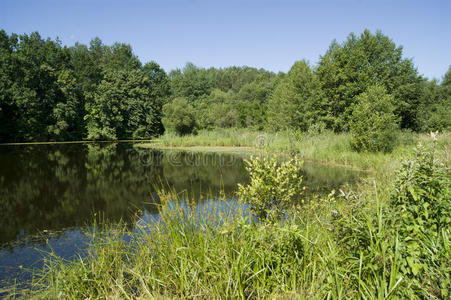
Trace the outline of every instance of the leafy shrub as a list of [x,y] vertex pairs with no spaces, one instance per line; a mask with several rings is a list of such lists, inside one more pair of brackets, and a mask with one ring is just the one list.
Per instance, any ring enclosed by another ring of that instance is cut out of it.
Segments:
[[[451,82],[446,83],[446,75],[442,82],[442,86],[438,85],[438,81],[434,79],[425,83],[421,100],[417,108],[417,115],[418,129],[425,132],[451,130]],[[450,78],[451,73],[448,71],[448,78]]]
[[388,202],[380,202],[379,194],[357,194],[353,192],[342,193],[344,205],[335,206],[332,210],[331,219],[335,242],[338,246],[337,264],[346,267],[339,270],[331,268],[334,276],[338,273],[349,280],[348,285],[359,289],[360,293],[370,298],[377,294],[379,299],[391,296],[405,298],[420,297],[418,298],[445,299],[450,296],[451,270],[451,244],[449,237],[451,226],[451,175],[448,168],[438,154],[435,147],[418,145],[416,157],[405,161],[397,172],[392,191],[387,191]]
[[170,132],[174,132],[180,135],[191,134],[194,130],[196,124],[194,114],[194,108],[189,104],[185,98],[176,98],[170,103],[168,103],[163,106],[163,115],[162,122],[164,126],[166,131]]
[[357,97],[358,103],[354,108],[350,122],[351,142],[352,147],[357,151],[367,151],[374,152],[378,151],[389,152],[393,149],[396,143],[398,125],[394,112],[394,108],[393,104],[394,100],[393,96],[387,94],[385,88],[381,86],[371,86],[366,91]]
[[422,127],[422,131],[438,131],[442,132],[451,129],[451,100],[447,100],[447,102],[440,105],[440,104],[433,105],[432,107],[428,108],[428,114],[427,118],[423,122]]
[[299,160],[295,159],[279,164],[275,158],[260,157],[256,157],[246,162],[247,166],[246,168],[250,175],[250,181],[248,185],[244,186],[240,184],[238,186],[238,194],[243,201],[251,204],[250,210],[258,217],[262,219],[276,219],[281,216],[283,208],[292,203],[301,193],[302,176],[300,173],[303,163]]
[[393,210],[392,222],[400,237],[404,262],[402,268],[403,272],[414,278],[421,288],[428,287],[428,292],[435,296],[449,296],[450,289],[451,259],[451,243],[448,238],[451,221],[451,175],[444,163],[437,159],[434,147],[418,145],[415,159],[404,161],[402,168],[397,173],[396,189],[391,198]]

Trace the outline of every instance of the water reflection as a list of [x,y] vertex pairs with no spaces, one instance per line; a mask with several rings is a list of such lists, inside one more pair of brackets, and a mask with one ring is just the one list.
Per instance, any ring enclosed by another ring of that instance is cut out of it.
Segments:
[[[11,272],[20,266],[27,267],[40,266],[39,260],[42,256],[42,252],[53,248],[58,255],[69,257],[82,250],[86,241],[79,229],[90,225],[96,217],[113,222],[124,221],[133,228],[135,216],[141,216],[144,220],[157,213],[154,202],[159,200],[155,190],[155,184],[163,184],[173,188],[177,191],[185,191],[197,199],[206,194],[217,195],[221,189],[227,196],[233,196],[238,183],[245,183],[248,178],[242,158],[232,155],[211,153],[200,154],[172,151],[159,151],[134,147],[132,143],[90,143],[84,144],[28,145],[24,146],[0,146],[0,288],[3,280],[10,280],[21,272]],[[353,182],[359,177],[358,173],[338,168],[332,168],[306,162],[305,167],[304,181],[311,193],[320,193],[327,192],[347,182]]]
[[[215,194],[222,186],[227,194],[235,191],[236,183],[245,181],[247,176],[242,161],[223,154],[208,154],[200,156],[187,153],[175,153],[165,156],[163,152],[133,148],[131,144],[103,144],[38,145],[32,146],[4,146],[0,148],[0,244],[4,245],[8,242],[18,240],[28,235],[47,230],[59,230],[64,228],[82,226],[92,221],[94,212],[101,212],[104,217],[111,221],[123,220],[127,222],[138,212],[143,211],[155,212],[155,207],[151,203],[155,195],[154,184],[161,181],[179,191],[188,190],[195,196],[210,191]],[[143,154],[147,156],[147,160],[143,162]]]

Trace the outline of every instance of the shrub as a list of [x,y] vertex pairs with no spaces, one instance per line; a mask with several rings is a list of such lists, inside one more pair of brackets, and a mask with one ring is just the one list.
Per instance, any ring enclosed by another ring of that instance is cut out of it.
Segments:
[[451,246],[448,236],[451,225],[451,175],[445,164],[436,158],[435,147],[418,145],[415,159],[404,161],[402,168],[398,171],[395,191],[391,198],[393,211],[392,222],[400,238],[404,263],[402,267],[402,271],[412,277],[423,290],[426,286],[429,294],[436,297],[440,295],[446,298],[449,294],[451,286],[451,254],[449,250]]
[[250,181],[248,185],[244,186],[240,184],[238,186],[238,194],[244,202],[251,204],[250,210],[258,217],[262,219],[266,219],[275,220],[281,216],[283,208],[292,203],[300,195],[303,190],[301,187],[302,181],[302,176],[300,173],[303,163],[299,160],[295,159],[279,164],[275,158],[262,158],[256,157],[246,162],[247,166],[246,168],[250,175]]
[[164,126],[166,131],[170,132],[174,132],[180,135],[190,134],[194,131],[196,122],[195,121],[194,112],[194,108],[189,104],[185,98],[176,98],[170,103],[168,103],[163,106],[163,115],[162,122]]
[[353,111],[350,124],[351,140],[352,147],[357,151],[363,151],[378,152],[376,151],[390,152],[394,147],[396,143],[398,125],[397,120],[394,114],[394,108],[393,104],[394,100],[393,96],[387,94],[385,88],[381,86],[371,86],[366,91],[357,97],[358,102]]
[[[342,205],[334,205],[331,211],[331,223],[335,242],[338,246],[337,265],[346,267],[340,269],[340,275],[348,279],[350,286],[354,286],[366,297],[388,298],[390,294],[396,298],[448,299],[450,294],[451,280],[451,243],[449,238],[451,225],[451,175],[444,159],[443,161],[435,147],[418,145],[415,158],[405,161],[396,173],[393,188],[376,188],[375,193],[359,194],[352,192],[342,193]],[[332,274],[336,275],[339,269],[332,269]]]

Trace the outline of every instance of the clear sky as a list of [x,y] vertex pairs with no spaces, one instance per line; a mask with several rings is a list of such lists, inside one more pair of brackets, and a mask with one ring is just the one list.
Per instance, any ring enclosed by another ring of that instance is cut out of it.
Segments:
[[327,0],[322,1],[306,0],[240,0],[163,0],[155,1],[125,0],[121,1],[109,0],[0,0],[0,27],[9,33],[30,33],[38,30],[43,37],[58,38],[66,45],[73,45],[76,41],[86,44],[96,35],[107,45],[117,41],[129,43],[142,62],[154,60],[168,71],[182,66],[189,61],[203,67],[223,67],[232,65],[260,67],[274,71],[288,71],[294,62],[304,58],[315,64],[327,49],[333,39],[342,42],[350,32],[359,33],[367,28],[373,31],[379,29],[397,44],[404,46],[404,56],[412,58],[420,73],[429,78],[441,78],[451,63],[451,1],[384,0],[377,1],[361,0]]

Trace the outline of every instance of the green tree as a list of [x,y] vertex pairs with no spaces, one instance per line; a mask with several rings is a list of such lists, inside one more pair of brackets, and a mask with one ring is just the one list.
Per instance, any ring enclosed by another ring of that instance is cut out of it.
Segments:
[[106,47],[99,38],[95,38],[90,41],[89,49],[86,45],[77,43],[69,49],[71,56],[71,64],[73,73],[77,80],[77,87],[85,94],[92,93],[100,83],[103,77],[102,72],[102,61],[105,54]]
[[99,38],[92,39],[88,47],[78,43],[70,48],[62,47],[60,41],[45,40],[36,32],[29,35],[9,35],[1,29],[0,34],[0,119],[2,125],[0,129],[0,141],[68,140],[90,138],[98,139],[137,138],[154,136],[162,132],[161,115],[162,104],[170,97],[170,86],[166,73],[153,61],[141,67],[141,63],[133,53],[131,46],[121,43],[116,43],[111,46],[105,46]]
[[267,103],[269,99],[270,95],[273,90],[275,86],[275,82],[276,82],[274,74],[270,73],[264,73],[255,78],[252,82],[244,84],[239,91],[237,95],[238,99],[243,101],[252,102]]
[[268,107],[268,126],[275,130],[298,129],[306,131],[310,125],[320,121],[322,103],[324,99],[320,87],[320,82],[306,61],[298,61],[293,66],[288,73],[275,88],[269,100]]
[[181,135],[189,134],[193,132],[195,128],[196,123],[194,115],[194,109],[190,103],[184,98],[175,98],[172,102],[168,103],[163,106],[163,116],[162,120],[164,127],[166,131],[175,133]]
[[443,78],[441,85],[443,87],[449,88],[449,90],[447,92],[449,97],[451,94],[451,64],[448,69]]
[[238,113],[239,118],[239,122],[238,124],[240,127],[251,128],[259,130],[263,129],[266,122],[266,105],[256,101],[249,102],[245,101],[241,101],[234,104],[235,111]]
[[321,57],[317,71],[323,89],[328,100],[326,110],[328,118],[326,119],[328,127],[338,131],[347,130],[350,117],[358,95],[365,91],[370,85],[382,85],[386,88],[387,92],[395,97],[395,114],[400,117],[400,124],[402,128],[418,129],[416,114],[423,87],[422,80],[411,60],[402,58],[402,47],[398,46],[379,31],[375,35],[366,29],[359,37],[351,33],[343,44],[338,44],[335,40],[330,46],[327,52]]
[[105,52],[102,58],[103,68],[108,70],[109,68],[117,70],[135,70],[141,68],[141,63],[138,58],[134,54],[132,48],[129,44],[115,42],[112,46],[105,47]]
[[94,102],[88,103],[86,108],[87,114],[84,118],[87,120],[88,134],[88,139],[113,139],[136,138],[146,138],[157,135],[161,132],[161,99],[153,96],[151,81],[149,77],[144,75],[140,70],[107,70],[104,74],[104,78],[98,87],[94,94]]
[[159,66],[156,62],[152,61],[147,63],[143,66],[142,71],[146,77],[150,79],[152,90],[153,96],[156,98],[161,99],[161,103],[167,101],[170,96],[171,91],[170,90],[170,84],[169,79],[164,69]]
[[51,138],[55,140],[69,140],[80,139],[85,136],[85,128],[83,118],[84,114],[84,110],[81,92],[76,89],[76,79],[70,70],[62,70],[58,76],[57,83],[59,88],[58,92],[59,100],[54,107],[52,113],[54,124],[48,125],[48,131]]
[[397,119],[394,113],[394,96],[387,94],[385,87],[376,85],[369,87],[368,90],[358,96],[356,100],[357,103],[353,111],[350,122],[351,144],[353,148],[358,151],[377,151],[390,152],[396,144],[397,130],[398,128]]
[[237,110],[237,105],[238,103],[235,99],[236,94],[232,91],[225,92],[219,89],[214,89],[209,95],[205,95],[197,100],[195,103],[196,119],[198,125],[200,129],[228,128],[233,127],[237,127],[240,125],[239,118],[239,114]]
[[242,67],[232,66],[233,67],[221,68],[219,69],[215,68],[211,68],[207,70],[208,74],[212,78],[212,82],[214,87],[221,90],[225,92],[229,92],[238,93],[244,86],[252,83],[256,81],[262,81],[263,78],[270,78],[274,77],[274,73],[267,71],[263,69],[258,69],[246,66]]
[[441,99],[440,103],[442,104],[436,109],[442,111],[443,113],[443,120],[447,120],[442,125],[445,130],[445,128],[450,129],[451,127],[451,64],[448,70],[445,74],[441,84]]
[[17,141],[48,140],[52,138],[52,134],[49,130],[49,126],[55,124],[53,110],[57,103],[66,101],[57,82],[59,74],[70,67],[70,59],[69,52],[62,48],[59,41],[43,40],[37,31],[29,35],[18,36],[13,33],[9,38],[3,30],[0,35],[1,45],[0,53],[2,64],[0,68],[0,75],[2,79],[0,95],[0,106],[3,131],[0,140]]
[[12,56],[14,47],[17,43],[17,36],[13,34],[10,38],[4,30],[0,30],[0,125],[0,141],[10,141],[14,139],[18,129],[17,118],[18,120],[15,103],[12,93],[12,88],[14,80],[13,75],[14,62]]
[[419,105],[417,115],[420,130],[428,132],[433,131],[442,131],[451,128],[451,90],[450,88],[447,96],[447,89],[445,85],[438,85],[436,80],[425,82],[424,92]]
[[196,67],[193,63],[187,63],[185,67],[182,70],[178,69],[170,72],[169,74],[171,85],[171,89],[174,97],[183,97],[187,99],[191,104],[202,96],[210,94],[213,87],[212,79],[206,69]]

